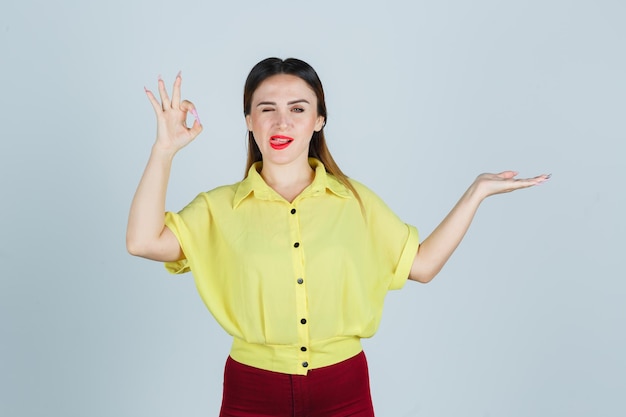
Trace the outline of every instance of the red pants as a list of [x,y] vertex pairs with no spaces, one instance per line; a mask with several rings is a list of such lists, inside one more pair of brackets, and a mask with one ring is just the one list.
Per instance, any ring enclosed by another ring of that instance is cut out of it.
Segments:
[[307,376],[286,374],[268,371],[241,364],[228,357],[225,368],[223,398],[220,417],[374,417],[370,393],[368,369],[365,356],[362,352],[351,358],[331,366],[310,370]]

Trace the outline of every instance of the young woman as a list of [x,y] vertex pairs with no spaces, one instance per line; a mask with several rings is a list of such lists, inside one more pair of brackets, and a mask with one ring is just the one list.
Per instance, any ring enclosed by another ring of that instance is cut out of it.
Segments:
[[[374,193],[342,173],[327,148],[324,135],[327,114],[322,85],[314,69],[301,60],[269,58],[258,63],[249,74],[244,88],[244,114],[249,133],[247,175],[241,182],[201,193],[179,213],[164,212],[166,191],[173,156],[203,130],[193,103],[181,99],[181,76],[176,76],[171,99],[162,80],[158,82],[160,101],[149,90],[145,90],[157,116],[157,138],[131,206],[127,234],[127,248],[131,254],[163,262],[172,273],[193,272],[199,293],[212,314],[234,340],[225,370],[221,416],[373,416],[367,367],[359,339],[372,336],[378,327],[387,290],[401,288],[407,279],[427,283],[438,273],[463,238],[481,201],[488,196],[537,185],[549,179],[548,174],[529,179],[516,179],[515,171],[479,175],[440,225],[420,244],[416,228],[403,223]],[[190,128],[185,124],[188,111],[197,118]]]

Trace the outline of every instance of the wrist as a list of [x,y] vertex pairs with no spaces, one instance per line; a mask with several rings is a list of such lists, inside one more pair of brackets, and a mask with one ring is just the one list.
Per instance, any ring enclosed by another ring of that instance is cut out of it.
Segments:
[[484,188],[480,186],[481,182],[476,179],[469,187],[466,191],[464,197],[467,201],[474,204],[478,206],[487,196],[485,192],[481,189]]
[[160,145],[157,141],[152,147],[151,153],[151,157],[154,157],[158,159],[168,161],[172,161],[177,151],[178,150],[167,147]]

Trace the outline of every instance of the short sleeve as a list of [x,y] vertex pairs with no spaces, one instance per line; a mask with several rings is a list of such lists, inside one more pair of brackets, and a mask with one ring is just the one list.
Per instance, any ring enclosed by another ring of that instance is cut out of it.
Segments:
[[[181,239],[181,231],[185,226],[181,216],[177,213],[167,212],[165,214],[165,224],[174,234],[177,238],[183,252],[185,253]],[[188,259],[186,258],[177,261],[165,262],[164,265],[167,271],[173,274],[182,274],[190,271]]]
[[189,204],[177,213],[169,212],[165,212],[165,225],[171,230],[178,240],[182,251],[185,257],[181,260],[170,262],[165,262],[164,265],[167,271],[173,274],[180,274],[188,272],[192,270],[191,260],[194,259],[194,254],[203,249],[206,244],[205,234],[197,233],[200,231],[208,231],[210,214],[204,194],[200,194]]
[[405,224],[408,232],[407,237],[396,268],[395,273],[389,287],[390,290],[400,289],[403,287],[407,280],[419,246],[419,236],[416,227],[411,225]]
[[388,287],[389,290],[402,288],[409,277],[410,271],[419,246],[419,234],[415,227],[404,222],[373,192],[358,182],[353,182],[363,202],[365,210],[365,219],[368,229],[368,237],[373,247],[373,253],[379,254],[376,260],[385,275],[391,277]]

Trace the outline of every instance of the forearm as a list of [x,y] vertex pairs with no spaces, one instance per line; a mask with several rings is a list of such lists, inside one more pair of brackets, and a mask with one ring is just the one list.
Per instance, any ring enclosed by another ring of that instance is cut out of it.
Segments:
[[143,256],[148,252],[151,245],[158,241],[164,229],[164,218],[166,193],[174,154],[159,148],[155,144],[131,204],[127,228],[126,241],[128,251],[134,255]]
[[421,282],[429,282],[443,267],[463,238],[468,229],[481,202],[488,196],[505,193],[538,185],[550,179],[550,174],[543,174],[532,178],[522,179],[516,179],[517,171],[505,171],[498,174],[492,174],[486,173],[479,175],[447,216],[428,238],[423,241],[418,250],[410,272],[409,278]]
[[484,197],[479,196],[475,184],[472,184],[445,218],[420,245],[415,260],[411,269],[410,279],[422,282],[428,282],[434,278],[443,267],[460,243],[469,228],[471,223],[480,204]]

